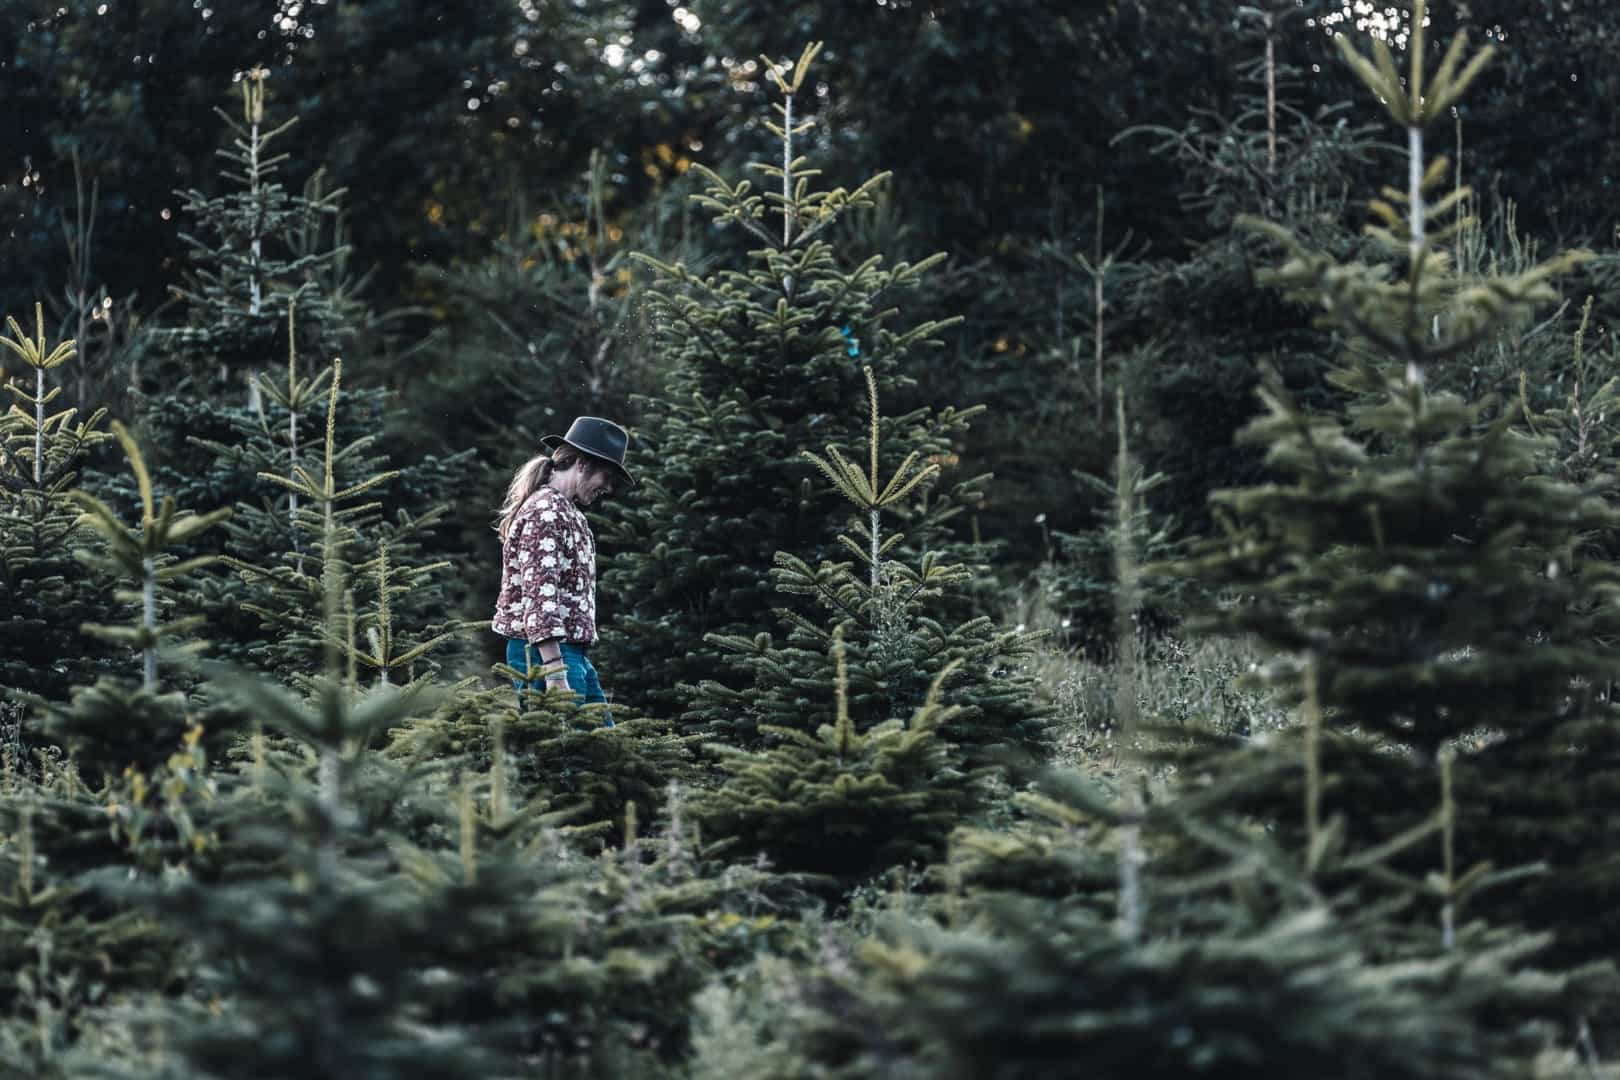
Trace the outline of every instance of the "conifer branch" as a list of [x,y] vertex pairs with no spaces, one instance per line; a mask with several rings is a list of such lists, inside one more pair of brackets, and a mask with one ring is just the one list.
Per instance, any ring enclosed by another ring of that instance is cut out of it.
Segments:
[[25,335],[14,317],[8,316],[7,320],[10,336],[0,336],[0,344],[19,357],[24,363],[37,370],[49,370],[67,362],[77,356],[77,343],[70,339],[62,341],[48,351],[42,303],[36,303],[37,336],[31,339]]
[[1305,663],[1304,702],[1305,735],[1304,744],[1305,788],[1305,815],[1307,846],[1307,870],[1315,871],[1322,854],[1320,845],[1322,784],[1320,753],[1320,744],[1322,720],[1318,680],[1318,668],[1315,656],[1307,656]]
[[134,441],[122,424],[116,420],[111,423],[111,429],[125,452],[136,478],[142,509],[142,529],[149,529],[154,522],[153,493],[150,477],[145,466],[144,459]]

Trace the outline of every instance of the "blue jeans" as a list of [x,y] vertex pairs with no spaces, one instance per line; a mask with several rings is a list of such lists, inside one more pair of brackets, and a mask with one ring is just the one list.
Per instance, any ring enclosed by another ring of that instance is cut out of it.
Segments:
[[[576,704],[605,703],[606,699],[597,674],[583,647],[573,643],[560,642],[561,655],[566,667],[568,687],[576,693]],[[526,675],[531,667],[531,659],[535,667],[543,666],[537,647],[521,640],[507,638],[506,665]],[[514,686],[521,692],[534,682],[514,680]],[[613,726],[611,712],[604,710],[604,726]]]

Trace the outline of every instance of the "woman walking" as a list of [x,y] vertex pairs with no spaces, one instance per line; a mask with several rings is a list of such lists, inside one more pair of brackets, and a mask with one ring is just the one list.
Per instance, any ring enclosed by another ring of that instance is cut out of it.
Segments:
[[[597,642],[594,536],[581,509],[617,489],[626,491],[637,483],[623,465],[629,439],[625,429],[608,419],[576,417],[566,434],[541,440],[551,453],[534,456],[515,472],[495,526],[503,545],[501,586],[491,629],[507,638],[506,664],[526,676],[536,668],[543,672],[545,691],[570,689],[580,704],[607,700],[587,650]],[[520,692],[534,681],[528,678],[517,684]]]

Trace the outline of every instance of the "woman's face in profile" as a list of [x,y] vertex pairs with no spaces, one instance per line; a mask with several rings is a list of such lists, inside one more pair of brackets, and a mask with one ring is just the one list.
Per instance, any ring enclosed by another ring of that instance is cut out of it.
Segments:
[[586,461],[576,491],[576,501],[581,505],[590,506],[599,496],[611,494],[614,488],[615,474],[611,467],[594,462]]

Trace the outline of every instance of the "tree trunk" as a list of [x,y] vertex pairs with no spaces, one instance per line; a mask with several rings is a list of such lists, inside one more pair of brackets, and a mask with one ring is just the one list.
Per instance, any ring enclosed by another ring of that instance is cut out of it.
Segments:
[[34,483],[37,488],[43,486],[43,463],[45,414],[44,409],[45,385],[44,368],[36,368],[36,425],[34,471]]
[[[143,561],[143,626],[148,634],[155,634],[156,628],[155,566],[153,557],[147,556]],[[148,641],[143,650],[143,688],[148,691],[155,691],[157,686],[157,666],[155,641]]]
[[1423,169],[1423,131],[1421,127],[1414,125],[1408,128],[1409,157],[1410,247],[1410,257],[1415,268],[1425,241],[1425,205],[1422,189]]

